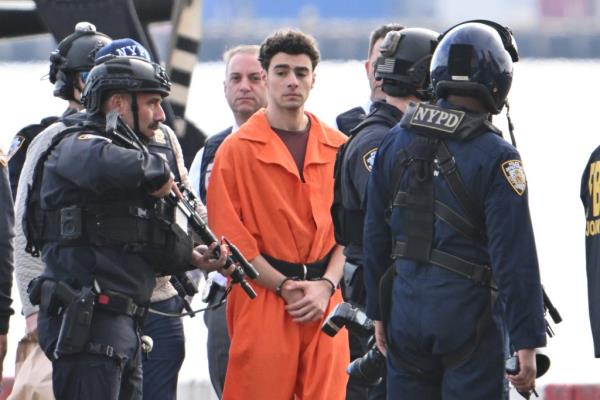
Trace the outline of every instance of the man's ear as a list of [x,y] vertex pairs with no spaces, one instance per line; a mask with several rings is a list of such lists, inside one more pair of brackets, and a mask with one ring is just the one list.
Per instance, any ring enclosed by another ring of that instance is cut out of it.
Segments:
[[127,100],[126,100],[124,95],[121,93],[115,93],[110,97],[109,102],[109,106],[111,110],[116,108],[119,114],[119,115],[123,115],[125,108],[128,104]]
[[314,86],[316,79],[317,74],[314,72],[313,72],[312,76],[311,91],[314,87]]

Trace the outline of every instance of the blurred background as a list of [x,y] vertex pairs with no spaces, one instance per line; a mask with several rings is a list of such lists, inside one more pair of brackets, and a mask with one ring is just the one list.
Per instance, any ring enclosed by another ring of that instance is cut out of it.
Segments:
[[[282,26],[295,26],[314,35],[318,40],[324,59],[359,59],[365,57],[368,43],[365,39],[373,28],[384,22],[395,21],[414,26],[424,26],[438,30],[442,30],[462,20],[476,18],[492,19],[511,27],[519,39],[518,44],[522,57],[558,58],[600,58],[600,0],[369,0],[314,0],[310,1],[282,0],[275,2],[268,0],[204,0],[202,13],[203,37],[199,58],[203,61],[219,60],[224,49],[241,42],[258,42],[275,29]],[[45,60],[55,44],[49,34],[35,37],[0,42],[0,61],[20,61]],[[170,27],[168,23],[158,23],[150,28],[160,53],[164,56]],[[34,8],[33,0],[0,0],[0,9]],[[5,26],[11,21],[3,21],[0,25]]]
[[[231,114],[223,95],[224,64],[220,61],[224,50],[239,44],[260,43],[270,32],[287,27],[298,28],[316,37],[324,60],[317,68],[317,81],[305,108],[332,125],[336,115],[352,107],[364,104],[370,93],[363,64],[367,54],[369,32],[384,23],[397,22],[407,26],[419,26],[441,31],[467,19],[490,19],[513,28],[522,60],[515,65],[515,75],[509,99],[519,147],[528,177],[531,214],[536,235],[542,281],[565,321],[554,327],[556,334],[545,350],[552,359],[551,370],[538,383],[547,389],[546,400],[600,399],[600,360],[594,359],[588,315],[584,249],[584,213],[579,198],[580,178],[589,155],[600,142],[599,129],[595,122],[598,111],[596,90],[600,87],[600,0],[323,0],[319,1],[283,0],[204,0],[198,22],[201,32],[201,44],[190,87],[186,117],[209,136],[232,124]],[[35,2],[26,0],[0,0],[0,83],[3,90],[0,105],[3,126],[0,132],[0,147],[6,151],[13,136],[22,127],[47,116],[60,114],[65,106],[62,100],[52,97],[52,87],[47,80],[48,56],[57,44],[49,33],[14,37],[6,31],[12,26],[32,27],[21,22],[18,17],[35,9]],[[206,364],[206,331],[201,317],[186,320],[187,356],[180,375],[179,399],[213,399]],[[17,291],[12,291],[16,313],[11,320],[8,355],[4,363],[5,377],[14,374],[14,349],[24,330]],[[168,18],[149,24],[148,30],[162,61],[168,57],[172,27]],[[146,13],[169,1],[135,0],[136,7],[146,6]],[[503,113],[493,120],[506,133],[506,120]],[[588,395],[576,394],[573,385],[585,385]],[[73,5],[92,0],[59,0]],[[197,298],[194,305],[202,306]]]

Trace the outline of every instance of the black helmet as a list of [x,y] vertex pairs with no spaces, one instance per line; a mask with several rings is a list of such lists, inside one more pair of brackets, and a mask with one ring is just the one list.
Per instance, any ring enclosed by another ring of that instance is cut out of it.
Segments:
[[385,37],[380,47],[381,55],[375,64],[375,78],[383,80],[382,87],[383,92],[393,97],[404,97],[413,95],[421,99],[425,99],[425,90],[429,84],[429,66],[432,55],[436,47],[439,34],[429,29],[417,28],[406,28],[399,31],[390,31]]
[[82,101],[87,111],[94,113],[100,112],[103,101],[107,99],[109,94],[116,91],[122,91],[130,93],[146,92],[159,93],[163,98],[169,95],[171,83],[164,69],[158,64],[149,61],[144,58],[129,56],[116,56],[111,54],[97,60],[97,64],[90,72],[85,85],[82,97]]
[[518,51],[510,30],[492,21],[480,20],[474,20],[459,24],[451,28],[441,36],[439,44],[433,56],[430,73],[434,93],[437,98],[444,98],[451,94],[474,97],[480,101],[490,113],[497,114],[501,111],[511,86],[513,73],[513,62],[518,61]]
[[73,90],[73,82],[76,73],[89,71],[94,65],[95,55],[96,51],[112,41],[110,37],[97,31],[94,25],[88,22],[81,22],[76,25],[74,33],[68,36],[59,43],[56,49],[50,55],[50,64],[49,78],[50,82],[55,84],[54,92],[54,96],[62,98],[66,100],[75,100]]

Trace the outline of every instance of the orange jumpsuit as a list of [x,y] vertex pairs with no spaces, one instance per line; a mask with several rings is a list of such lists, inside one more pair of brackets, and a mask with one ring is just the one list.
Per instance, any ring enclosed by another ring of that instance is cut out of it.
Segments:
[[[262,253],[293,263],[310,263],[322,259],[335,245],[330,209],[333,196],[333,169],[337,148],[347,139],[341,133],[324,125],[310,113],[306,113],[311,121],[303,172],[304,182],[300,178],[296,164],[284,143],[271,128],[263,109],[252,116],[240,129],[225,140],[218,150],[210,181],[207,200],[210,227],[219,235],[224,235],[238,246],[247,259],[252,259]],[[258,297],[251,301],[236,284],[228,298],[227,317],[231,344],[223,400],[287,400],[294,399],[327,400],[344,399],[347,377],[345,370],[349,361],[347,331],[342,331],[332,339],[320,331],[322,320],[305,324],[294,323],[284,308],[285,302],[275,292],[253,283]],[[332,297],[324,317],[342,300],[339,288]]]

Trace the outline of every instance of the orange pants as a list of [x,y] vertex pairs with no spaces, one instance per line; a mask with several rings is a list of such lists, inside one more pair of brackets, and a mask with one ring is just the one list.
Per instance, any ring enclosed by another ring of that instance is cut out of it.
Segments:
[[306,324],[295,323],[284,308],[286,302],[274,292],[254,284],[258,297],[251,301],[237,284],[227,299],[227,318],[231,343],[223,396],[223,400],[344,400],[347,381],[346,368],[349,362],[348,334],[345,328],[332,338],[321,332],[320,328],[324,319],[335,306],[343,300],[339,289],[333,296],[322,320]]

